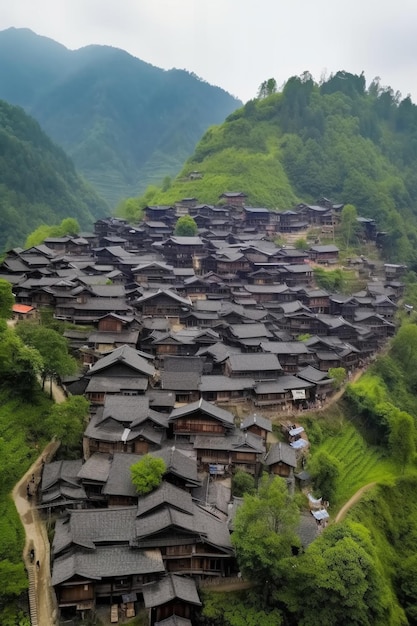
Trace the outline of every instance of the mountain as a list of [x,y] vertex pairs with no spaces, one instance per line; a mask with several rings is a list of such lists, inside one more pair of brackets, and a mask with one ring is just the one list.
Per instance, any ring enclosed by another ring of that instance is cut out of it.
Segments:
[[71,160],[60,147],[56,146],[42,130],[37,122],[29,116],[19,107],[0,101],[0,251],[18,245],[22,245],[27,235],[43,223],[49,225],[60,223],[64,218],[71,217],[75,218],[83,228],[90,227],[96,218],[109,213],[108,206],[78,174]]
[[119,49],[106,46],[90,46],[72,51],[52,40],[39,36],[27,29],[11,28],[0,32],[0,98],[21,106],[38,120],[43,128],[73,159],[77,167],[109,203],[114,204],[122,197],[142,193],[149,184],[158,184],[168,175],[175,175],[209,126],[221,122],[242,103],[220,88],[212,86],[183,70],[165,71],[142,61]]
[[[178,176],[167,191],[158,190],[149,193],[141,200],[148,204],[168,204],[185,197],[196,197],[200,202],[215,203],[224,191],[244,191],[248,196],[248,205],[290,210],[297,202],[314,202],[323,195],[337,202],[354,204],[361,216],[376,219],[379,229],[388,232],[386,253],[393,260],[409,262],[417,269],[417,108],[408,97],[402,98],[389,87],[382,88],[376,79],[367,88],[365,77],[341,71],[318,85],[308,73],[288,79],[281,92],[264,98],[252,100],[229,116],[223,124],[208,129]],[[199,171],[203,177],[188,176],[193,171]]]

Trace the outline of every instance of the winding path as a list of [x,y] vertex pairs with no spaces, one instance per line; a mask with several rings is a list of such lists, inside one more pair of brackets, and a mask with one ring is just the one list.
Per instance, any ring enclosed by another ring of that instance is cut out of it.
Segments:
[[[43,462],[48,462],[52,460],[60,444],[58,441],[51,441],[45,448],[41,454],[15,486],[12,492],[12,497],[24,528],[26,537],[23,558],[28,573],[29,585],[29,598],[31,626],[55,626],[57,622],[57,610],[55,596],[51,583],[50,560],[50,546],[45,525],[39,514],[33,501],[35,498],[28,499],[27,494],[28,487],[35,491],[40,482]],[[52,390],[54,402],[62,402],[66,399],[64,394],[60,388],[54,384]],[[34,564],[30,562],[29,553],[32,548],[35,552]],[[35,564],[39,561],[39,569]]]
[[358,490],[345,504],[340,510],[337,515],[335,519],[335,523],[342,521],[346,515],[349,510],[361,499],[362,495],[377,485],[376,481],[365,485]]

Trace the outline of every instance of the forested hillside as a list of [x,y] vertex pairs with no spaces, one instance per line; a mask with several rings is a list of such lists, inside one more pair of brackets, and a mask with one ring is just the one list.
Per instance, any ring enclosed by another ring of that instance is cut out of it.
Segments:
[[[417,108],[408,97],[402,98],[389,87],[382,87],[376,79],[367,88],[365,78],[342,71],[318,85],[308,73],[289,79],[281,92],[249,101],[245,106],[231,114],[223,124],[208,130],[168,191],[149,189],[143,200],[150,204],[167,204],[182,198],[194,196],[202,202],[215,203],[224,191],[244,191],[248,196],[248,204],[284,210],[292,207],[296,201],[313,202],[323,195],[335,201],[354,204],[360,215],[376,219],[381,230],[389,231],[387,255],[392,259],[417,263]],[[203,178],[190,180],[187,176],[192,171],[200,171]]]
[[28,234],[41,224],[53,224],[67,217],[75,218],[83,228],[90,227],[96,218],[107,214],[109,210],[104,201],[99,198],[95,192],[77,173],[72,162],[63,151],[48,138],[35,120],[26,115],[22,109],[0,101],[0,251],[22,244]]
[[11,103],[21,105],[40,122],[42,127],[73,159],[77,167],[109,203],[114,205],[123,196],[142,193],[149,183],[160,184],[166,175],[176,175],[209,125],[222,122],[228,114],[242,103],[220,88],[212,86],[183,70],[164,71],[140,60],[119,49],[103,46],[90,46],[74,51],[26,29],[8,29],[0,33],[0,96]]

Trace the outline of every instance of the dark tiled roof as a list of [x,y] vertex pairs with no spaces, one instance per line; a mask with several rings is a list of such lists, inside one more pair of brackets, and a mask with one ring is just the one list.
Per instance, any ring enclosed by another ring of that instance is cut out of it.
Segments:
[[234,355],[229,356],[229,361],[232,371],[237,372],[241,371],[241,372],[281,370],[282,368],[276,355],[268,353],[250,353],[246,354]]
[[174,599],[178,599],[190,604],[201,606],[201,602],[199,598],[195,581],[192,579],[179,576],[174,574],[170,574],[156,583],[152,583],[143,587],[143,593],[145,608],[157,607],[169,602]]
[[101,546],[92,551],[85,551],[79,550],[71,552],[55,559],[53,563],[52,581],[53,585],[61,584],[77,575],[83,578],[98,580],[118,576],[153,574],[162,574],[165,570],[160,550],[143,550],[133,549],[126,546]]
[[251,414],[242,422],[240,427],[243,431],[255,425],[269,432],[272,432],[272,424],[270,420],[262,416],[255,414]]
[[296,458],[296,454],[294,449],[286,443],[279,442],[271,445],[269,452],[266,455],[264,460],[265,464],[269,466],[281,462],[292,467],[296,467],[297,463]]
[[160,509],[165,505],[193,516],[193,505],[191,495],[183,490],[169,483],[164,481],[158,488],[149,494],[138,499],[138,504],[137,515],[140,517]]
[[169,420],[172,421],[181,417],[189,415],[195,412],[200,411],[228,425],[234,425],[234,416],[230,412],[220,408],[213,404],[201,399],[199,401],[185,405],[186,406],[175,409],[171,412]]
[[119,361],[121,361],[132,369],[149,376],[153,376],[155,372],[154,368],[143,358],[139,356],[136,350],[126,345],[124,345],[114,350],[109,354],[101,358],[90,370],[90,374],[94,374],[100,371],[102,371]]

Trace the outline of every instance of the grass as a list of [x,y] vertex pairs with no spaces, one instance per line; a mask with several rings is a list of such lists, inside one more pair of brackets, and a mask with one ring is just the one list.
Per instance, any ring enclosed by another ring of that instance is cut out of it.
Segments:
[[357,490],[369,483],[375,482],[379,484],[391,485],[401,472],[395,462],[385,454],[381,448],[371,447],[351,423],[345,422],[342,430],[338,433],[327,437],[317,449],[325,451],[337,459],[340,465],[340,473],[337,483],[337,496],[333,506],[338,508],[351,498]]

